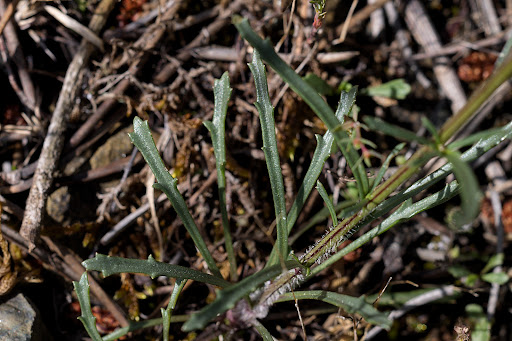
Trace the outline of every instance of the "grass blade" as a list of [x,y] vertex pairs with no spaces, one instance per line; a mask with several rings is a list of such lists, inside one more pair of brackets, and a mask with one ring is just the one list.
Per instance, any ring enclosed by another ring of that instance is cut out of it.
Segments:
[[221,212],[223,229],[226,249],[230,266],[230,276],[233,281],[237,281],[236,261],[229,224],[226,203],[226,183],[225,170],[226,166],[225,131],[225,122],[228,104],[232,90],[230,86],[228,73],[226,71],[219,80],[215,80],[214,85],[214,107],[213,122],[205,121],[204,124],[210,132],[215,155],[219,193],[219,203]]
[[360,157],[351,143],[348,135],[343,129],[341,124],[330,107],[313,88],[291,69],[275,52],[269,40],[262,40],[257,33],[253,31],[247,20],[235,15],[232,20],[241,35],[245,39],[259,52],[261,56],[281,77],[290,87],[294,91],[303,99],[318,116],[332,133],[339,148],[347,160],[357,182],[360,198],[362,198],[368,193],[369,183],[366,172],[363,166],[359,161]]
[[94,258],[82,262],[83,266],[88,270],[101,271],[105,277],[115,274],[122,273],[140,273],[148,275],[153,278],[160,276],[164,276],[172,278],[178,278],[189,279],[222,287],[226,287],[232,285],[224,279],[215,276],[185,267],[156,261],[151,255],[145,260],[106,256],[107,255],[97,254]]
[[167,170],[157,150],[149,129],[147,121],[142,121],[139,117],[135,117],[133,123],[135,132],[129,133],[130,138],[134,144],[139,150],[150,167],[156,178],[159,183],[154,184],[154,187],[164,192],[171,202],[176,212],[182,221],[185,227],[191,236],[197,248],[204,258],[208,267],[213,274],[218,277],[222,277],[218,268],[199,231],[194,221],[182,196],[177,187],[177,179],[171,176]]
[[273,108],[269,98],[266,74],[263,64],[260,59],[259,52],[255,49],[253,55],[253,59],[249,66],[254,78],[257,96],[257,100],[254,104],[258,110],[261,125],[263,142],[263,149],[264,153],[270,180],[273,197],[276,219],[277,237],[276,242],[278,253],[282,260],[286,260],[288,255],[288,244],[287,242],[288,236],[286,220],[287,219],[283,180],[276,139]]

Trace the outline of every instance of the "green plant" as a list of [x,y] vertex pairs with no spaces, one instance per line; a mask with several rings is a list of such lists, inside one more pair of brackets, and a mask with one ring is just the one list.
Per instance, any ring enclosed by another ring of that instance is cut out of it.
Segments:
[[[357,87],[342,93],[335,113],[313,88],[293,71],[274,51],[269,41],[263,41],[251,28],[246,20],[235,18],[234,22],[241,35],[254,47],[253,61],[249,66],[254,77],[257,97],[255,105],[260,115],[264,151],[273,195],[276,221],[276,242],[265,268],[239,281],[236,276],[234,255],[225,201],[225,121],[227,106],[231,93],[227,73],[214,83],[215,108],[212,122],[204,122],[211,133],[215,153],[223,227],[232,283],[223,279],[212,256],[200,234],[176,185],[177,180],[170,175],[159,156],[147,123],[136,117],[134,121],[134,132],[129,135],[148,163],[158,182],[155,186],[167,195],[209,268],[211,274],[158,262],[151,257],[147,260],[132,260],[100,255],[83,263],[87,270],[102,271],[104,276],[125,272],[148,274],[153,278],[161,275],[176,278],[172,299],[167,308],[162,310],[163,319],[154,319],[151,323],[164,323],[164,340],[169,339],[169,325],[180,292],[186,280],[193,280],[220,287],[216,299],[188,319],[182,329],[188,331],[204,328],[211,320],[224,313],[233,328],[253,327],[266,339],[272,339],[271,335],[259,321],[266,316],[270,307],[276,303],[288,300],[313,299],[330,303],[351,313],[358,313],[370,322],[389,329],[391,323],[386,314],[377,310],[362,298],[355,298],[325,291],[311,291],[291,292],[297,287],[344,256],[383,232],[423,211],[436,206],[460,194],[462,205],[455,218],[457,224],[467,224],[478,213],[479,189],[475,176],[467,164],[512,135],[512,122],[503,127],[479,133],[465,139],[449,143],[450,138],[466,123],[496,88],[512,75],[512,64],[510,56],[489,79],[469,100],[467,105],[437,132],[427,120],[423,122],[431,134],[432,138],[419,138],[413,133],[373,118],[364,120],[367,126],[403,140],[419,142],[423,147],[411,157],[388,179],[382,182],[383,176],[391,161],[405,145],[400,143],[385,161],[374,179],[369,179],[354,139],[357,126],[348,131],[344,124],[354,105]],[[260,58],[264,59],[312,109],[329,129],[323,136],[316,136],[317,147],[296,198],[289,211],[285,209],[283,180],[277,148],[273,112],[268,93],[265,70]],[[321,214],[324,220],[329,214],[334,224],[318,241],[297,258],[291,249],[289,236],[305,203],[315,184],[328,208]],[[318,178],[325,161],[336,150],[340,150],[346,159],[357,184],[358,200],[334,206]],[[99,340],[99,335],[95,329],[88,299],[86,273],[76,285],[83,313],[81,319],[93,340]],[[444,158],[447,162],[442,168],[399,191],[400,187],[414,177],[427,161],[436,156]],[[453,172],[457,178],[439,191],[414,203],[413,197],[443,179]],[[337,247],[365,225],[386,214],[390,214],[377,226],[365,233],[343,249]],[[463,154],[458,150],[469,147]]]

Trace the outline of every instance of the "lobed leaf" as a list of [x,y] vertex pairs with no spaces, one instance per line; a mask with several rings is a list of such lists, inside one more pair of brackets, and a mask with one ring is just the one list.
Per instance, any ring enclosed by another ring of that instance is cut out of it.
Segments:
[[145,274],[153,278],[160,276],[165,276],[171,278],[176,278],[189,279],[222,287],[227,287],[232,284],[223,279],[218,277],[182,266],[165,263],[156,261],[150,254],[147,260],[131,259],[103,255],[98,253],[95,257],[82,262],[82,265],[88,270],[100,271],[106,277],[114,274],[125,273],[140,273]]
[[225,136],[225,121],[227,113],[227,109],[232,90],[230,87],[228,72],[225,72],[220,79],[214,81],[214,107],[213,122],[205,121],[204,124],[210,132],[212,137],[212,141],[216,162],[217,176],[219,192],[219,204],[221,212],[222,222],[226,249],[230,267],[230,276],[232,280],[237,280],[236,263],[236,259],[233,246],[226,204],[226,179],[225,175],[226,161]]
[[255,105],[259,113],[263,142],[263,149],[269,175],[275,210],[277,235],[276,246],[281,259],[285,260],[288,255],[288,242],[286,206],[282,173],[277,146],[273,108],[269,98],[266,74],[258,50],[254,49],[253,59],[249,66],[254,78],[257,96],[257,100]]
[[[315,135],[317,143],[312,159],[296,197],[292,205],[289,210],[287,218],[287,232],[289,235],[295,223],[321,172],[327,159],[332,153],[334,138],[333,134],[328,130],[323,136]],[[344,123],[344,119],[350,112],[354,104],[357,91],[357,87],[354,87],[347,92],[342,91],[336,112],[336,116],[340,123]],[[268,264],[276,264],[277,254],[274,247],[270,256]],[[323,217],[320,221],[324,219]]]
[[142,121],[139,117],[135,117],[133,122],[134,132],[128,134],[134,144],[139,150],[150,167],[156,178],[159,183],[154,184],[154,187],[164,192],[171,202],[176,212],[182,221],[185,227],[191,236],[197,248],[202,255],[210,270],[215,276],[223,278],[196,225],[180,192],[177,187],[177,180],[171,176],[167,170],[159,154],[149,129],[147,121]]
[[84,272],[81,277],[79,282],[73,281],[73,285],[78,298],[81,310],[81,316],[77,318],[82,322],[87,332],[93,341],[101,341],[102,339],[96,327],[96,319],[92,313],[90,301],[90,296],[88,278],[87,272]]

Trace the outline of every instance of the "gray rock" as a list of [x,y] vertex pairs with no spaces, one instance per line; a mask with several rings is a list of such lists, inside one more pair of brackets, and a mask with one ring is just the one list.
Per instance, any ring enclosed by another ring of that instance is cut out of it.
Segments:
[[44,332],[44,328],[41,321],[37,308],[31,304],[27,298],[22,294],[20,293],[0,305],[0,340],[19,341],[37,341],[48,340],[48,334]]
[[[71,199],[71,195],[67,186],[63,186],[54,191],[49,197],[46,204],[46,210],[49,216],[53,219],[58,223],[64,224],[70,205]],[[66,222],[66,226],[67,224],[70,222]]]

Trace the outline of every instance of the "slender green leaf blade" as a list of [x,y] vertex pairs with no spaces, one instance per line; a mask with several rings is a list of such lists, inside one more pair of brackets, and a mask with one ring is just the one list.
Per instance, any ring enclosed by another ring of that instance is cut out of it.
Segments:
[[273,108],[269,98],[266,74],[258,50],[254,49],[253,59],[249,66],[253,75],[257,94],[257,100],[255,105],[259,112],[263,142],[263,148],[272,190],[276,218],[277,236],[276,245],[281,259],[285,260],[288,255],[288,236],[286,218],[287,220],[283,180],[282,173],[277,146]]
[[414,141],[424,145],[431,143],[429,140],[420,136],[413,132],[408,130],[388,123],[377,117],[365,116],[363,120],[370,129],[375,130],[394,137],[400,140],[404,140],[410,142]]
[[102,339],[96,327],[96,319],[92,313],[90,301],[88,277],[87,272],[84,272],[81,277],[79,282],[74,281],[73,285],[79,301],[81,309],[81,316],[77,318],[81,321],[92,340],[97,341],[101,341]]
[[[447,176],[453,172],[453,166],[451,163],[447,163],[438,170],[417,181],[396,195],[388,199],[379,205],[376,209],[372,211],[370,215],[361,222],[362,226],[369,224],[372,221],[391,211],[395,207],[414,196],[436,184]],[[512,121],[506,125],[500,128],[492,135],[480,140],[461,155],[461,160],[464,162],[472,162],[485,153],[506,139],[510,139],[512,136]]]
[[367,322],[378,325],[386,329],[390,329],[392,321],[388,319],[388,314],[379,311],[370,304],[366,302],[364,297],[355,297],[322,290],[312,290],[310,291],[296,291],[292,293],[287,293],[281,296],[276,302],[294,301],[296,299],[300,300],[303,299],[310,299],[319,300],[336,306],[344,309],[347,313],[352,314],[357,313],[364,317]]
[[324,201],[329,211],[334,225],[338,225],[338,221],[334,206],[325,189],[322,183],[318,180],[317,179],[317,184],[316,188],[320,195]]
[[253,31],[247,20],[237,16],[233,16],[233,22],[241,35],[246,40],[260,53],[262,58],[273,68],[290,87],[293,91],[297,93],[311,108],[325,124],[332,133],[338,146],[347,160],[357,182],[360,196],[362,199],[368,192],[369,184],[366,172],[363,166],[359,161],[360,157],[352,145],[349,137],[336,117],[332,110],[319,94],[287,65],[275,52],[269,40],[262,40],[257,33]]
[[455,224],[459,226],[469,223],[477,216],[479,212],[480,200],[482,196],[478,184],[476,177],[470,167],[463,161],[462,161],[459,152],[447,150],[443,154],[446,158],[453,166],[453,171],[461,187],[462,215],[457,215],[455,218]]
[[389,167],[389,165],[393,158],[405,147],[405,143],[400,143],[395,147],[387,157],[374,180],[373,184],[372,185],[372,191],[379,185],[386,172]]
[[[317,143],[312,159],[296,197],[288,212],[287,221],[287,232],[289,235],[295,223],[321,172],[327,159],[332,153],[334,138],[333,134],[328,130],[323,136],[315,135]],[[336,112],[336,116],[342,125],[344,119],[350,112],[355,102],[355,98],[357,93],[357,87],[352,87],[348,92],[342,91],[340,97]],[[267,266],[278,263],[277,254],[274,247],[269,258]]]
[[274,341],[276,340],[270,333],[260,322],[256,322],[254,326],[254,327],[258,332],[264,341]]
[[131,259],[108,256],[101,254],[97,254],[94,258],[86,260],[81,264],[88,270],[101,271],[105,277],[115,274],[122,273],[142,273],[148,275],[153,278],[160,276],[166,276],[172,278],[178,278],[189,279],[222,287],[226,287],[232,284],[223,279],[215,276],[185,267],[156,261],[150,254],[147,260]]
[[327,84],[323,79],[312,73],[307,73],[305,77],[303,77],[304,81],[305,81],[321,95],[332,95],[334,91],[332,87]]
[[139,150],[150,167],[158,182],[154,187],[164,192],[171,202],[174,208],[194,242],[197,248],[204,258],[211,272],[218,277],[222,276],[195,223],[181,194],[177,188],[177,180],[170,175],[165,166],[157,150],[156,146],[149,129],[147,121],[142,121],[139,117],[135,117],[133,123],[135,132],[129,133],[130,138],[134,144]]
[[219,193],[219,202],[221,213],[224,236],[226,249],[230,266],[230,276],[232,280],[237,281],[236,263],[236,259],[233,246],[226,204],[226,179],[225,174],[226,160],[225,137],[225,123],[228,105],[232,90],[230,86],[228,73],[226,71],[219,80],[215,80],[214,85],[214,107],[213,122],[205,121],[204,124],[211,133],[216,161],[216,165]]

